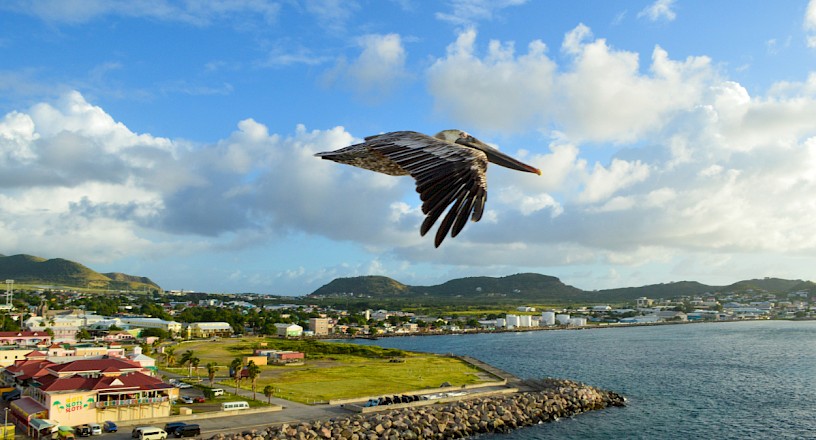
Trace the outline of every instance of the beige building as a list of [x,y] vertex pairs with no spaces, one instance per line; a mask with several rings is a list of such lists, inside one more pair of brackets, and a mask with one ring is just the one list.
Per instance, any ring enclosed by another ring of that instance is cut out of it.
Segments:
[[329,331],[329,322],[328,318],[310,318],[309,323],[309,330],[313,332],[314,335],[328,335]]
[[188,338],[198,338],[229,337],[233,334],[233,330],[230,324],[226,322],[196,322],[188,324],[187,333]]

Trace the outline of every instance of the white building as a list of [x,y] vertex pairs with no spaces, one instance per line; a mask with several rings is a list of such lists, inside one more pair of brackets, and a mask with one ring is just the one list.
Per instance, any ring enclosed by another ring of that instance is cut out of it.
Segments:
[[298,337],[302,335],[303,331],[302,327],[296,324],[276,323],[276,335],[283,337]]
[[175,321],[166,321],[158,318],[146,317],[124,317],[119,320],[124,324],[125,324],[131,327],[142,328],[156,328],[177,334],[181,332],[182,328],[182,324]]

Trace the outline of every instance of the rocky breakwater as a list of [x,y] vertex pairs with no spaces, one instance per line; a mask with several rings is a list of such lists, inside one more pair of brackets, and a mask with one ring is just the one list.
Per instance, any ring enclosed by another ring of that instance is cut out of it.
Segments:
[[459,438],[486,433],[507,432],[523,427],[573,416],[588,411],[602,409],[611,406],[623,406],[625,399],[618,394],[568,380],[547,379],[528,383],[535,390],[516,393],[475,398],[444,404],[400,409],[376,413],[354,415],[347,418],[275,426],[241,435],[219,435],[214,438],[227,440],[318,439],[373,440],[378,439],[444,439]]

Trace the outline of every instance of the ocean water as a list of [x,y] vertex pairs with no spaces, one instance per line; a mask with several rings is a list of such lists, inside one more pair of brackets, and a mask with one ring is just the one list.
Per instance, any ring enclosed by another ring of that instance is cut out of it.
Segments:
[[472,356],[523,378],[555,377],[572,379],[624,394],[628,406],[592,412],[573,418],[522,429],[509,434],[484,436],[480,439],[729,439],[816,439],[816,321],[747,321],[738,322],[574,330],[559,330],[512,333],[443,336],[397,337],[359,342],[409,350]]

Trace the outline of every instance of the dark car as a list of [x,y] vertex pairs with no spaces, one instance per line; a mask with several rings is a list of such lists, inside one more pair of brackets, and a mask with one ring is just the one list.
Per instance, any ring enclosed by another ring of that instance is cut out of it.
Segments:
[[21,396],[21,392],[18,388],[13,390],[2,393],[2,399],[7,402],[8,402],[19,399]]
[[174,434],[178,428],[180,428],[186,426],[187,424],[183,422],[170,422],[172,423],[167,423],[164,427],[164,431],[168,433],[168,435]]
[[91,434],[91,428],[89,425],[85,424],[84,425],[80,425],[75,427],[74,430],[75,435],[79,436],[80,437],[89,437]]
[[106,432],[113,433],[118,431],[118,428],[116,424],[112,421],[105,421],[102,426],[103,432]]
[[175,430],[174,435],[179,438],[184,437],[198,437],[201,433],[200,428],[198,424],[187,424],[187,425],[180,427]]

